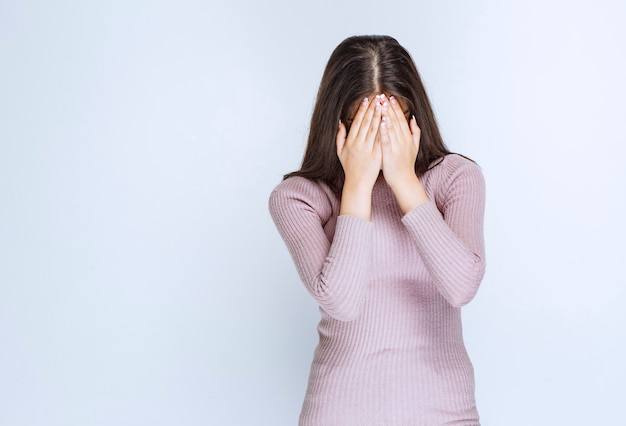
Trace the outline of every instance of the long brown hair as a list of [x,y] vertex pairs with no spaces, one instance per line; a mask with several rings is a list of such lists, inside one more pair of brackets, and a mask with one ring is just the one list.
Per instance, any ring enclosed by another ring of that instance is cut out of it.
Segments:
[[354,36],[346,39],[335,48],[326,66],[319,89],[312,117],[308,142],[300,170],[287,174],[284,178],[299,176],[326,183],[336,194],[340,194],[343,186],[344,172],[336,152],[336,136],[339,120],[348,121],[358,104],[363,98],[372,94],[384,93],[388,96],[395,95],[409,110],[409,114],[414,115],[421,130],[420,148],[415,164],[415,172],[419,176],[425,172],[434,161],[450,153],[442,139],[427,95],[416,67],[409,53],[391,36]]

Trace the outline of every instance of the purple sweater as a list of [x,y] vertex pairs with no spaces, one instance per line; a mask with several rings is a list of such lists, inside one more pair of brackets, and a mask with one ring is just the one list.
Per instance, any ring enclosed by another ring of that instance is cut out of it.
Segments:
[[485,270],[483,227],[484,201],[484,180],[480,169],[473,162],[452,153],[420,178],[430,200],[403,216],[392,192],[381,175],[373,188],[371,222],[352,216],[338,216],[340,201],[326,185],[297,177],[287,179],[278,185],[270,196],[270,213],[289,250],[304,285],[320,306],[319,342],[314,354],[307,390],[300,417],[300,426],[438,425],[479,426],[474,394],[473,368],[463,344],[460,308],[475,296]]

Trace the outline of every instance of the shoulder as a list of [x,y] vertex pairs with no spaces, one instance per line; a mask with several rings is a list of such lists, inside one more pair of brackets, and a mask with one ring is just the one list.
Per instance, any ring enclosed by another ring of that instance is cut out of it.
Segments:
[[275,187],[271,193],[269,199],[269,206],[270,212],[274,217],[280,212],[285,213],[290,212],[314,212],[322,218],[328,218],[332,214],[334,202],[336,198],[328,186],[322,183],[316,182],[303,177],[295,176],[284,180]]
[[281,182],[275,187],[270,195],[270,202],[286,198],[292,198],[299,199],[303,201],[308,201],[312,203],[322,202],[328,199],[329,188],[325,185],[300,176],[294,176],[286,179]]
[[475,162],[464,156],[456,153],[451,153],[433,163],[428,171],[440,176],[449,176],[461,173],[482,173],[480,167]]
[[484,189],[485,185],[482,170],[475,162],[459,154],[448,154],[443,159],[437,160],[425,174],[424,177],[428,182],[428,184],[432,189],[439,205],[451,197],[464,193],[468,195],[472,193],[480,197],[484,197]]
[[430,169],[425,173],[426,177],[437,180],[439,186],[448,186],[452,180],[465,177],[471,177],[483,180],[482,170],[476,163],[468,158],[456,153],[452,153],[434,162]]

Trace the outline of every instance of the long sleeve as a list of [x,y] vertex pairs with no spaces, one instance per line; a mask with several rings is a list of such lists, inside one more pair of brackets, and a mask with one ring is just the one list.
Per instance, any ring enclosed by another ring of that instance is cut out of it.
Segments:
[[460,306],[473,299],[485,268],[483,235],[484,183],[481,171],[474,163],[458,155],[446,155],[419,177],[430,201],[403,215],[393,191],[381,174],[373,186],[371,221],[349,216],[338,216],[341,201],[327,186],[299,177],[288,178],[279,184],[270,196],[269,204],[271,215],[290,252],[298,272],[307,289],[321,307],[321,317],[317,328],[319,339],[312,361],[307,390],[298,425],[304,426],[339,425],[480,425],[474,394],[474,371],[463,342]]
[[371,261],[372,223],[359,218],[350,216],[338,216],[332,243],[324,231],[324,225],[332,214],[328,196],[319,185],[304,178],[290,178],[279,184],[270,196],[269,205],[271,216],[292,257],[300,277],[308,291],[325,311],[335,319],[343,321],[351,321],[357,318],[367,288]]
[[437,203],[432,200],[408,212],[401,220],[417,244],[420,255],[440,292],[452,306],[460,307],[468,303],[475,296],[485,271],[485,261],[483,227],[483,221],[485,202],[485,187],[483,175],[478,166],[468,160],[458,160],[463,157],[451,156],[458,158],[440,165],[442,172],[442,184],[436,193]]

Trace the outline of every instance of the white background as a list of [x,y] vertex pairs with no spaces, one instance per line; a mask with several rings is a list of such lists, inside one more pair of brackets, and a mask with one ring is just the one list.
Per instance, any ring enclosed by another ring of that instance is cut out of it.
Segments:
[[623,0],[579,1],[316,1],[214,2],[192,1],[1,1],[0,17],[0,425],[295,425],[316,340],[317,307],[306,293],[267,212],[267,197],[284,173],[297,169],[304,149],[310,115],[323,68],[333,48],[348,35],[368,33],[391,34],[411,52],[421,72],[449,148],[472,157],[482,166],[488,189],[486,224],[488,270],[478,296],[463,310],[466,343],[476,371],[478,406],[484,425],[624,425],[626,337],[625,324],[626,184],[626,4]]

